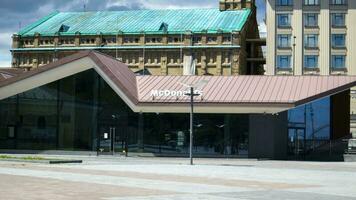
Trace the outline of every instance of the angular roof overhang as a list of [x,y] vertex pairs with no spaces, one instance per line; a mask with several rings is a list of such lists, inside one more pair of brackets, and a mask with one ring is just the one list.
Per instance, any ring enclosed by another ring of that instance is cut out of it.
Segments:
[[187,89],[184,84],[194,84],[203,80],[205,84],[198,88],[202,93],[202,95],[194,98],[195,104],[195,112],[200,113],[277,113],[329,96],[345,91],[356,85],[356,76],[136,76],[126,65],[107,55],[93,51],[83,51],[50,64],[31,71],[20,74],[12,78],[0,81],[0,100],[38,87],[52,82],[81,72],[90,69],[94,69],[134,112],[186,113],[190,111],[189,102],[189,97],[185,96],[158,96],[152,95],[154,91],[186,91]]

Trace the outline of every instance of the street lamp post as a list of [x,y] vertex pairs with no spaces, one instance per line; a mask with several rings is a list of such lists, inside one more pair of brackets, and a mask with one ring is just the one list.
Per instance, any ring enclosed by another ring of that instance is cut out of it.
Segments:
[[190,165],[193,165],[193,132],[194,114],[194,96],[199,96],[199,94],[195,94],[194,91],[194,87],[192,86],[190,86],[190,93],[186,94],[189,96],[190,96],[190,140],[189,149]]
[[194,93],[194,88],[198,88],[202,87],[209,81],[205,80],[202,80],[195,84],[189,85],[183,83],[179,83],[182,85],[188,88],[190,92],[184,95],[189,96],[190,96],[190,140],[189,149],[190,165],[193,165],[193,132],[194,114],[194,96],[199,96],[203,94]]
[[296,36],[293,36],[293,75],[295,75],[296,66],[295,65],[295,60],[296,62],[295,57],[296,51],[295,53],[296,49]]
[[194,90],[192,86],[190,89],[190,102],[191,106],[190,115],[190,154],[189,152],[190,158],[190,165],[193,165],[193,158],[192,154],[193,146],[193,125],[194,109]]

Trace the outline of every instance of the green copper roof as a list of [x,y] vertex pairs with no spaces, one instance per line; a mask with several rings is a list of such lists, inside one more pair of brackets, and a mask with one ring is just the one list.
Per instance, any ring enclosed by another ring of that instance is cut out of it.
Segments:
[[79,32],[84,35],[93,35],[100,32],[104,34],[115,34],[121,31],[126,34],[138,34],[144,32],[148,34],[159,34],[166,31],[169,34],[183,33],[189,30],[195,33],[203,32],[214,33],[221,31],[225,32],[240,31],[246,22],[251,12],[250,8],[237,11],[219,11],[219,9],[180,9],[178,10],[146,10],[124,11],[81,12],[55,12],[22,29],[18,34],[24,36],[31,36],[37,33],[50,36],[60,32],[61,35],[73,35]]

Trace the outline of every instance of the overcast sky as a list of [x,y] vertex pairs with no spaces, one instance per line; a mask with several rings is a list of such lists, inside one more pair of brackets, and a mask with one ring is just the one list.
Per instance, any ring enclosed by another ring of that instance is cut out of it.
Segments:
[[[9,67],[10,65],[11,55],[9,51],[11,44],[11,35],[19,30],[20,27],[23,27],[56,10],[61,11],[83,11],[85,3],[87,11],[108,10],[121,10],[144,9],[169,8],[173,9],[180,8],[189,8],[206,7],[217,8],[219,0],[1,0],[0,11],[0,67]],[[265,10],[264,0],[256,0],[258,8],[258,18],[261,23],[264,16]]]

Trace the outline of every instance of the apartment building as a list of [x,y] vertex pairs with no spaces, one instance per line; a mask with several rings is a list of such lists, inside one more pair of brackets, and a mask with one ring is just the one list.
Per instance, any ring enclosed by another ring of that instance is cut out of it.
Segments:
[[356,62],[356,28],[353,24],[356,19],[356,1],[352,0],[267,0],[267,17],[266,21],[268,34],[267,38],[267,49],[268,53],[266,74],[271,75],[356,75],[356,67],[352,65]]

